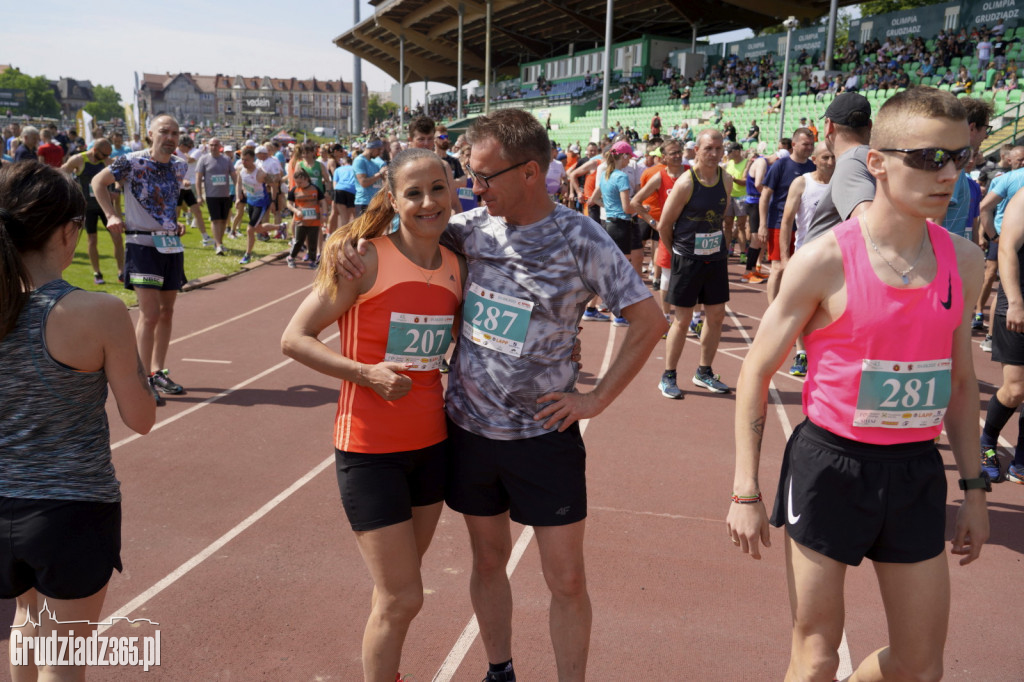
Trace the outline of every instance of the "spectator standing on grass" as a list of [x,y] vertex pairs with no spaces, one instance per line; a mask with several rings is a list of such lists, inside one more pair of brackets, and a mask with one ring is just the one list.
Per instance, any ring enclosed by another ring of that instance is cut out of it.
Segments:
[[[176,222],[176,205],[188,165],[174,154],[180,134],[178,123],[172,116],[165,114],[151,119],[149,134],[152,144],[149,149],[119,157],[108,167],[99,172],[92,180],[93,190],[106,217],[108,230],[116,236],[127,235],[124,288],[136,291],[139,308],[139,318],[136,328],[140,356],[158,405],[164,404],[160,393],[181,394],[185,388],[171,379],[166,363],[177,293],[187,281],[184,269],[184,250],[180,238],[187,229]],[[125,211],[122,217],[105,189],[113,182],[121,182],[124,187]]]

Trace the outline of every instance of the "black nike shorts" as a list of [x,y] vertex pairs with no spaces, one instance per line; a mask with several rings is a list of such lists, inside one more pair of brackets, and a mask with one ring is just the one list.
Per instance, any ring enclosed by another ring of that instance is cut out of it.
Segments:
[[786,447],[771,522],[776,528],[785,525],[788,535],[799,544],[844,564],[856,566],[866,557],[873,561],[893,563],[915,563],[934,558],[944,551],[947,485],[942,459],[933,440],[893,445],[870,445],[846,439],[805,420],[794,431]]

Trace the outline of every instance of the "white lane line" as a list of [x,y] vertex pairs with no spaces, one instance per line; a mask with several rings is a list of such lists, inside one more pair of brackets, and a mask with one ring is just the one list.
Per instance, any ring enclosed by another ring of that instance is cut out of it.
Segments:
[[[844,628],[840,645],[838,651],[840,663],[836,676],[840,679],[844,679],[853,673],[851,658],[846,633]],[[792,434],[792,427],[783,405],[779,394],[772,379],[769,386],[769,392],[782,425],[787,442]],[[744,328],[739,325],[739,321],[735,313],[727,306],[727,310],[734,323],[748,344],[752,344],[752,339]]]
[[[124,605],[112,611],[112,615],[125,616],[130,614],[188,573],[219,550],[225,545],[269,513],[312,479],[335,462],[335,455],[331,454],[307,473],[244,520],[148,589]],[[109,624],[98,627],[98,635],[109,629]]]
[[[166,419],[155,424],[149,433],[164,427],[213,403],[278,370],[294,361],[289,358],[213,396]],[[135,433],[111,445],[112,451],[130,443],[142,437],[142,434]],[[340,332],[336,332],[322,341],[326,343],[340,336]]]
[[229,360],[204,359],[196,358],[182,358],[181,360],[184,362],[212,363],[215,364],[232,364],[233,361]]
[[312,283],[299,289],[240,314],[215,324],[170,341],[170,344],[178,343],[192,338],[226,325],[269,307],[296,295],[304,292],[312,287]]
[[[329,466],[335,460],[332,454],[306,474],[259,509],[148,589],[124,605],[112,611],[111,615],[126,616],[143,605],[204,561],[234,538],[270,512],[296,491]],[[215,402],[293,362],[292,358],[288,359],[234,386],[155,425],[151,431],[167,426],[181,418]],[[112,451],[141,437],[138,433],[111,445]],[[341,333],[336,333],[324,340],[325,343],[339,337]],[[102,634],[109,626],[101,626],[97,631]]]
[[[433,682],[450,682],[460,666],[473,642],[479,634],[479,625],[475,613],[471,617],[433,678]],[[510,579],[527,547],[534,536],[534,532],[532,526],[525,526],[514,546],[509,561],[506,567],[506,574]],[[597,383],[605,375],[613,357],[616,327],[609,325],[609,333],[602,364],[597,376]],[[581,435],[585,433],[590,420],[580,420],[580,427]]]

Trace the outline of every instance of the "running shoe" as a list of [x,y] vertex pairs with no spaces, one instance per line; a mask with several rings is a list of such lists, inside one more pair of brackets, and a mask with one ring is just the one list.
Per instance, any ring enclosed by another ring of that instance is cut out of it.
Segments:
[[599,312],[604,313],[608,313],[612,311],[605,305],[601,305],[598,309]]
[[504,671],[498,672],[488,671],[482,682],[516,682],[516,678],[514,670],[510,666]]
[[613,321],[612,320],[612,325],[618,327],[629,327],[629,322],[626,318],[622,317],[615,317]]
[[226,255],[223,246],[217,246],[214,253],[218,256],[222,256]]
[[1005,475],[1005,480],[1011,482],[1024,485],[1024,467],[1018,467],[1011,463]]
[[981,330],[985,329],[985,327],[983,319],[983,315],[980,313],[975,313],[973,316],[972,324],[971,326],[972,330]]
[[606,322],[612,319],[608,315],[601,313],[594,309],[587,309],[582,316],[582,321],[597,321]]
[[693,384],[705,388],[710,391],[716,393],[726,393],[731,390],[727,385],[720,381],[720,375],[711,372],[704,374],[698,369],[692,380]]
[[247,253],[245,253],[242,257],[239,262],[239,264],[244,265],[250,263],[252,259],[251,254]]
[[286,232],[284,228],[279,228],[277,231],[275,238],[277,239],[281,239],[282,240],[287,238]]
[[157,406],[161,406],[165,405],[165,401],[160,394],[157,389],[153,382],[153,376],[149,376],[148,381],[149,387],[154,399]]
[[318,257],[315,261],[311,261],[309,267],[314,270],[318,268],[320,264],[320,260]]
[[703,326],[703,318],[697,319],[691,319],[689,326],[689,331],[694,334],[698,338],[700,338],[701,333]]
[[789,371],[789,375],[802,377],[807,375],[807,370],[808,366],[806,353],[802,352],[798,352],[795,358],[794,364],[792,366]]
[[215,243],[213,239],[207,235],[202,235],[202,246],[207,247],[211,246]]
[[256,239],[261,242],[270,242],[271,240],[269,236],[269,235],[261,233],[260,233],[256,235]]
[[169,370],[163,369],[150,376],[150,383],[156,389],[164,393],[173,394],[179,394],[184,392],[184,388],[172,380],[169,376]]
[[1000,465],[994,448],[989,448],[981,452],[981,467],[983,472],[988,475],[992,482],[999,482],[1001,479]]
[[105,281],[101,273],[97,272],[94,272],[94,284],[99,285],[104,285]]
[[651,282],[651,287],[653,291],[659,291],[660,289],[660,279],[656,279]]
[[745,265],[747,261],[747,257],[746,253],[741,253],[739,256],[739,264]]
[[119,272],[117,276],[118,282],[123,284],[124,282],[124,274],[123,272]]
[[769,274],[763,270],[760,266],[756,266],[754,270],[755,275],[763,280],[768,278]]
[[442,358],[440,362],[439,372],[443,374],[448,374],[450,371],[450,366],[448,362],[445,358]]
[[658,387],[662,395],[667,398],[674,399],[683,399],[683,391],[677,387],[677,376],[676,371],[664,371],[660,380]]
[[985,339],[981,342],[980,347],[983,352],[992,353],[992,338],[991,334],[986,335]]
[[286,259],[287,265],[290,268],[295,269],[296,267],[295,261],[293,257],[289,255]]

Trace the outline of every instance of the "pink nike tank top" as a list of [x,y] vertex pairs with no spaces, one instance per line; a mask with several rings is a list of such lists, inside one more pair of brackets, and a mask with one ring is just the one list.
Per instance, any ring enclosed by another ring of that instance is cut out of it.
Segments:
[[954,331],[961,322],[964,302],[954,246],[947,230],[929,221],[926,225],[937,262],[937,275],[927,286],[902,290],[881,282],[871,265],[859,220],[853,217],[833,230],[841,249],[847,297],[846,308],[837,320],[805,337],[809,366],[802,396],[804,413],[817,425],[843,437],[869,444],[894,444],[928,440],[939,435],[951,390],[952,344]]

